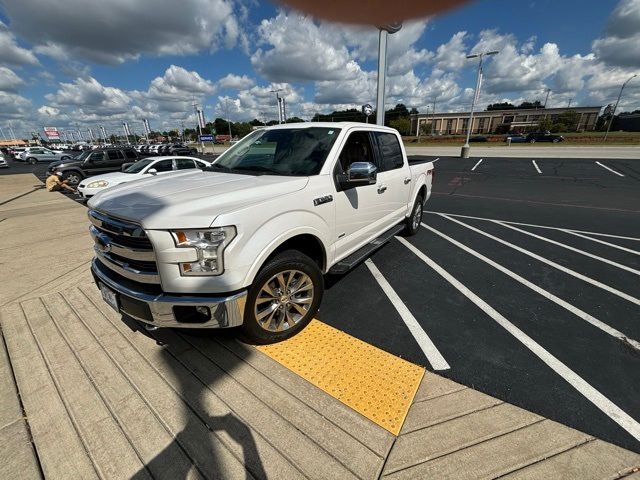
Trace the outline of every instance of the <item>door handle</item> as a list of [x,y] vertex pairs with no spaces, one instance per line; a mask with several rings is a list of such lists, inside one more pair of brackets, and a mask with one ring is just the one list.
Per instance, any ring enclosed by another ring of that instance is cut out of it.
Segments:
[[404,182],[405,185],[411,182],[411,178],[406,178],[405,177]]
[[377,190],[379,194],[380,194],[384,193],[387,189],[387,186],[383,185],[380,185]]

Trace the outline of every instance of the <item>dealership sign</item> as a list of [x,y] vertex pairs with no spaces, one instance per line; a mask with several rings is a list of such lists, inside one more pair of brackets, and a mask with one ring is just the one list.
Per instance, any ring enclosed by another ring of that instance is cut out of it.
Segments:
[[57,128],[55,127],[44,127],[43,129],[45,134],[48,138],[49,139],[60,139],[60,135]]
[[215,140],[214,135],[200,135],[198,139],[202,142],[212,142]]

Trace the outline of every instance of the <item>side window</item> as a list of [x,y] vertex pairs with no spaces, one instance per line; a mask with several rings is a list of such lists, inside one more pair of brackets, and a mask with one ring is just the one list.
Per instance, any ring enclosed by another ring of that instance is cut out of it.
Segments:
[[337,168],[342,170],[338,173],[346,173],[352,163],[359,162],[366,162],[375,163],[370,137],[367,132],[352,132],[349,136],[340,153]]
[[90,155],[90,161],[98,163],[104,161],[106,156],[105,152],[95,152]]
[[161,160],[163,161],[159,161],[151,166],[151,168],[155,168],[157,172],[164,172],[171,171],[173,168],[172,164],[172,160]]
[[377,140],[381,157],[381,171],[386,171],[400,168],[404,165],[404,161],[401,148],[396,135],[390,133],[376,132],[374,134]]
[[187,169],[191,169],[195,168],[194,163],[194,161],[190,159],[180,159],[180,158],[175,160],[177,170]]
[[109,160],[116,160],[119,158],[118,153],[119,153],[118,151],[110,150],[108,152],[108,156]]
[[129,159],[136,159],[137,157],[135,152],[131,150],[127,150],[126,152],[125,150],[126,157]]
[[208,166],[204,163],[196,160],[195,162],[196,164],[196,168],[201,168],[199,169],[205,168]]

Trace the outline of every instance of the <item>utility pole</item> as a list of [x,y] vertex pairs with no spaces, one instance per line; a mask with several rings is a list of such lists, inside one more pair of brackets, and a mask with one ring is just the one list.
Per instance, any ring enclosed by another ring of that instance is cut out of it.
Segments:
[[385,109],[385,92],[386,74],[387,52],[387,43],[388,35],[398,32],[403,27],[401,22],[391,24],[378,26],[379,30],[378,68],[377,77],[377,89],[376,112],[376,123],[379,125],[384,125]]
[[472,129],[474,108],[477,101],[478,101],[481,87],[483,73],[482,68],[483,57],[498,54],[500,51],[490,51],[477,54],[466,55],[466,59],[475,58],[479,58],[479,63],[478,67],[476,88],[473,96],[467,131],[466,140],[464,145],[461,150],[461,158],[468,158],[470,149],[469,142],[470,134]]
[[571,104],[573,99],[571,99],[573,98],[569,99],[568,103],[567,108],[570,108]]
[[229,116],[228,103],[228,99],[229,98],[225,97],[225,106],[227,119],[229,136],[229,138],[230,142],[232,138],[230,121]]
[[624,89],[627,84],[634,78],[638,76],[637,74],[634,74],[624,82],[621,88],[616,102],[611,115],[611,118],[608,125],[605,135],[603,139],[603,142],[605,142],[608,136],[615,114],[617,108],[622,95]]
[[196,114],[196,118],[198,127],[199,137],[201,145],[202,152],[204,155],[204,143],[201,139],[202,133],[202,123],[200,113],[200,109],[199,111],[198,104],[194,101],[193,106]]
[[4,132],[0,126],[0,133],[2,134],[3,140],[7,140],[7,139]]

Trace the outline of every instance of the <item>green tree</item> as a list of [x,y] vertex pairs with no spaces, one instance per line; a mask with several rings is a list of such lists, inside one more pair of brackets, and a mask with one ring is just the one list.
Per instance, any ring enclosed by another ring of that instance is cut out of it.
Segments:
[[428,135],[432,133],[433,127],[432,123],[430,122],[422,122],[420,125],[420,131],[421,135]]
[[515,109],[516,107],[512,104],[508,102],[503,102],[501,103],[496,103],[488,105],[486,110],[488,111],[499,110],[506,110]]
[[577,130],[578,125],[580,116],[576,110],[571,109],[564,112],[558,115],[558,118],[556,122],[565,126],[565,130],[561,131],[573,131]]
[[540,131],[544,131],[551,130],[553,123],[551,119],[547,117],[546,117],[539,122],[539,129]]
[[411,135],[411,121],[407,118],[398,118],[389,122],[389,126],[398,130],[401,135],[406,136]]
[[537,109],[544,108],[541,103],[541,102],[537,100],[533,102],[530,102],[526,101],[521,103],[517,108],[518,109]]
[[286,123],[302,123],[306,121],[296,116],[293,117],[291,117],[286,120]]

